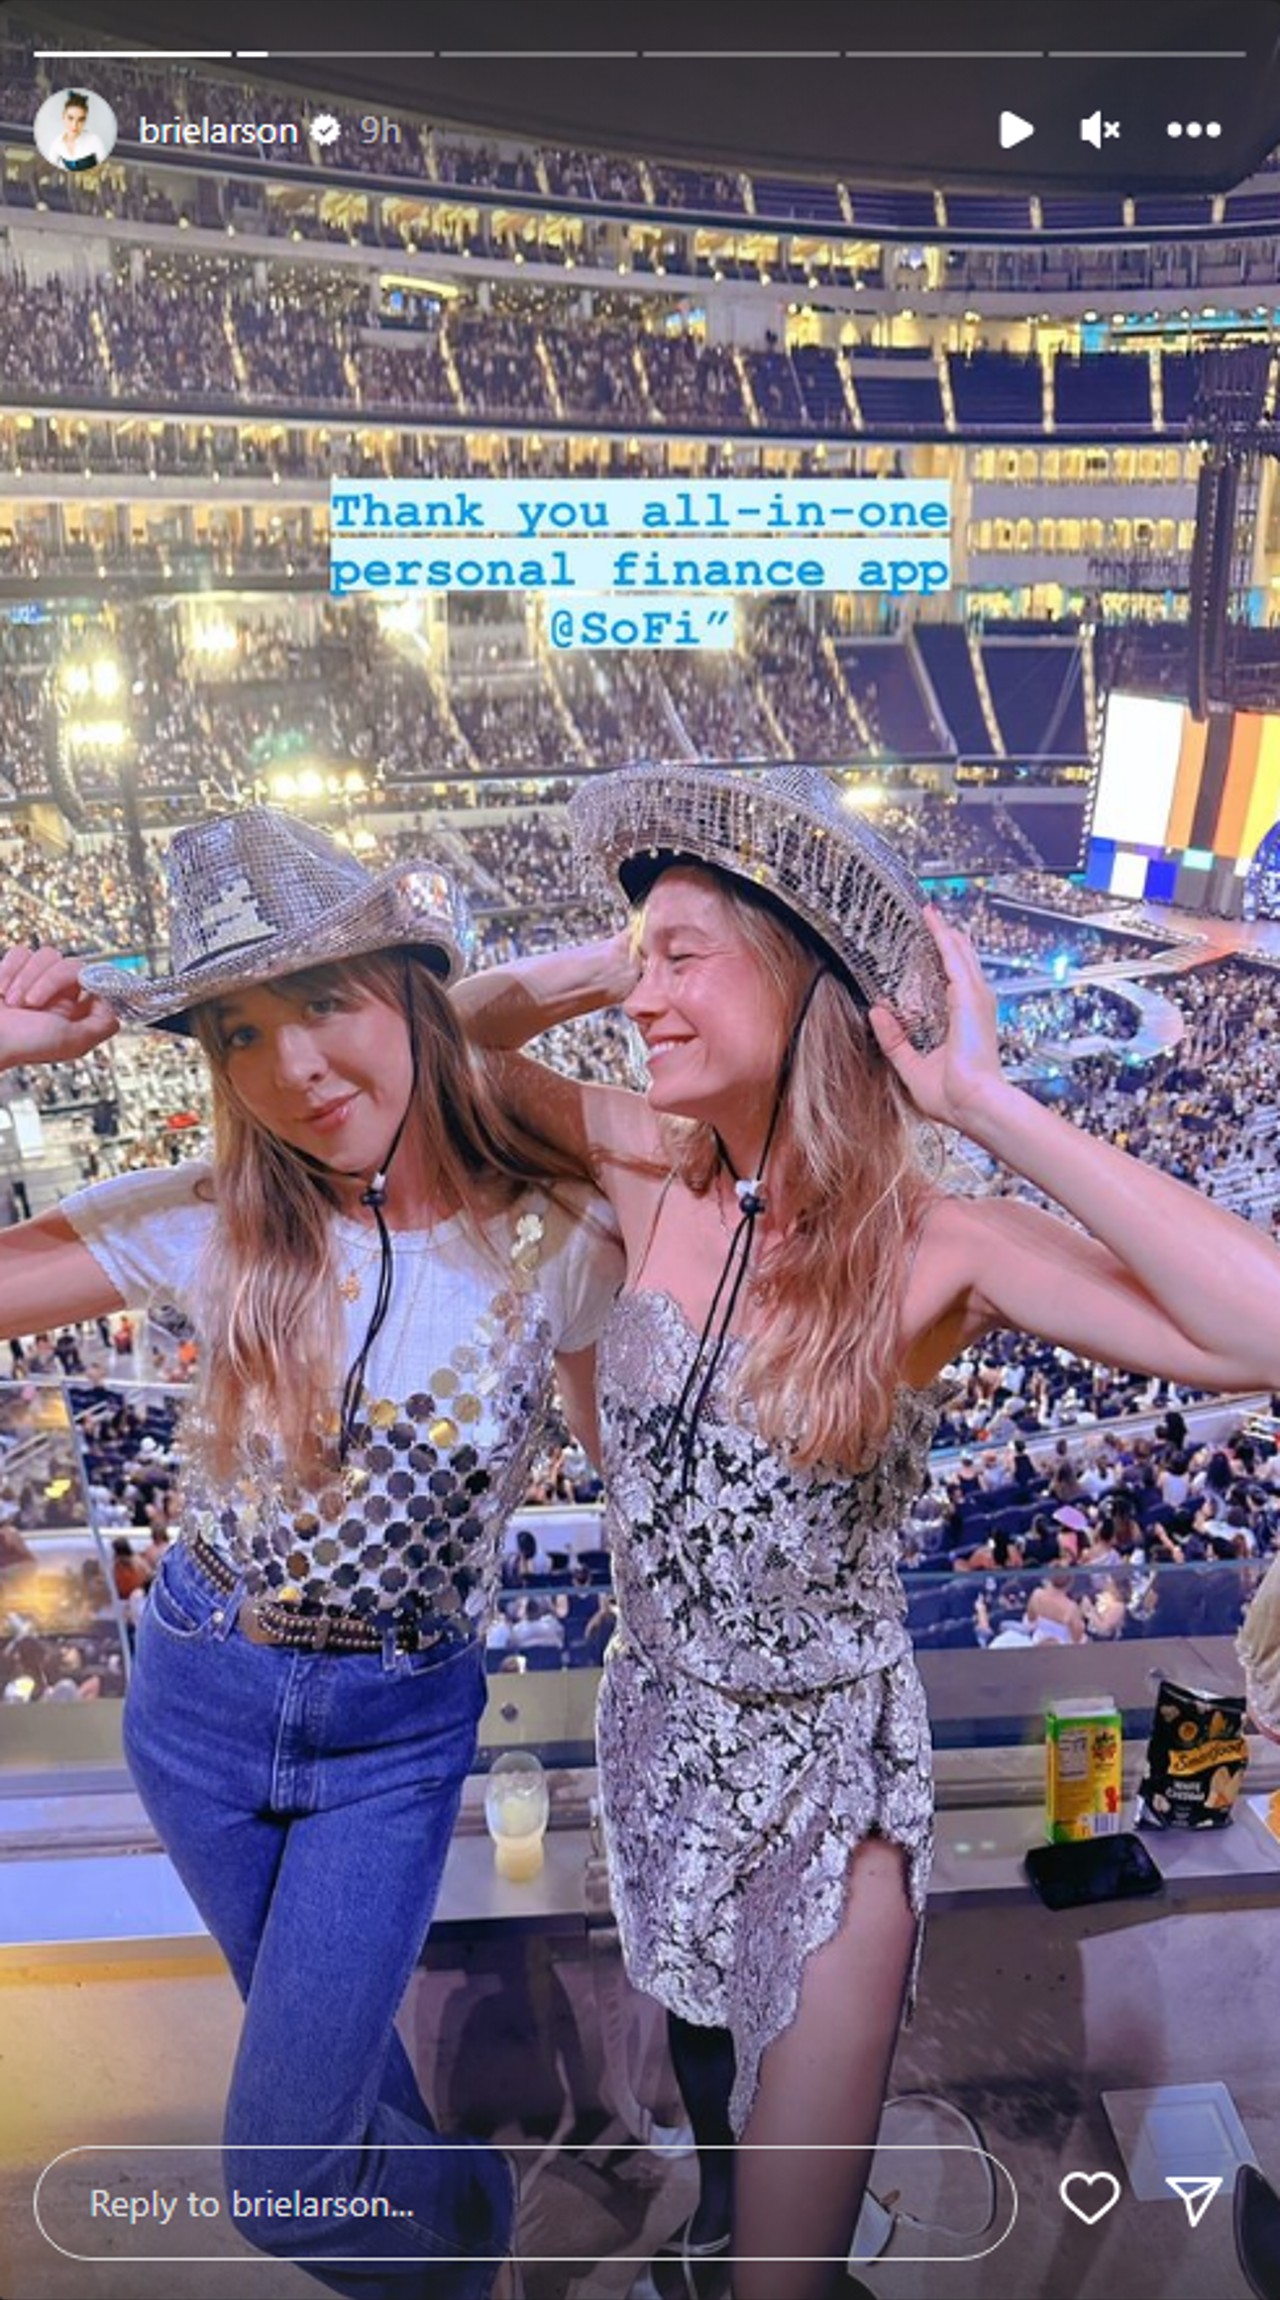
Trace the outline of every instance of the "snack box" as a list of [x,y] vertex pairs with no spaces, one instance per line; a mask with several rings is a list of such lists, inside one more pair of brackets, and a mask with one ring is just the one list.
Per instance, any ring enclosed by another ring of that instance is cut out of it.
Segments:
[[1123,1721],[1113,1696],[1096,1694],[1053,1701],[1046,1711],[1046,1833],[1051,1842],[1073,1842],[1119,1833],[1123,1825],[1121,1809]]

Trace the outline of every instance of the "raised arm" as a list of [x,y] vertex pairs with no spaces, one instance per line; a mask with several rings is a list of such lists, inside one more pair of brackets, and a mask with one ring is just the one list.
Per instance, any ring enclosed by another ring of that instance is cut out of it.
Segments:
[[531,954],[465,977],[450,992],[450,1001],[474,1044],[494,1050],[516,1051],[549,1027],[624,1001],[639,978],[628,930],[611,937],[555,951]]
[[553,952],[532,954],[474,974],[454,986],[449,998],[473,1044],[492,1053],[502,1085],[523,1115],[592,1168],[607,1192],[610,1160],[654,1154],[657,1132],[643,1096],[626,1089],[576,1080],[549,1066],[522,1056],[515,1051],[555,1025],[623,1002],[639,977],[627,932],[598,941]]
[[959,1309],[964,1340],[998,1324],[1036,1333],[1081,1355],[1211,1389],[1275,1388],[1280,1382],[1280,1253],[1264,1233],[1195,1190],[1067,1122],[1006,1080],[1000,1069],[993,998],[969,939],[930,913],[951,988],[951,1028],[944,1046],[923,1057],[913,1049],[887,1009],[872,1010],[878,1042],[925,1114],[964,1133],[1056,1201],[1091,1234],[1086,1237],[1035,1207],[1010,1201],[950,1201],[933,1217],[933,1266],[939,1288]]
[[[126,1305],[64,1214],[53,1211],[0,1232],[0,1340],[97,1317]],[[78,964],[48,946],[35,951],[19,945],[0,958],[0,1072],[20,1067],[69,1060],[84,1055],[113,1035],[119,1025],[108,1007],[80,989]]]

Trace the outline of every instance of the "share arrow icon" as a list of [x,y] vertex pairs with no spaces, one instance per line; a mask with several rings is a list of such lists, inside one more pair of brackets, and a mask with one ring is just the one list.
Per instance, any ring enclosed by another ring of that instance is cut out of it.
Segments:
[[1191,2228],[1196,2228],[1208,2207],[1224,2185],[1222,2176],[1166,2176],[1166,2184],[1184,2203]]

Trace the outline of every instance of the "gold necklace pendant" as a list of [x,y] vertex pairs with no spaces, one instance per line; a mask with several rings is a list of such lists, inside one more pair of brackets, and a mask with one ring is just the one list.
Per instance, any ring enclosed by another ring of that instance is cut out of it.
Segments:
[[370,1274],[381,1253],[380,1239],[372,1240],[372,1250],[367,1252],[363,1261],[345,1270],[338,1280],[338,1293],[347,1303],[354,1303],[360,1298],[366,1277]]

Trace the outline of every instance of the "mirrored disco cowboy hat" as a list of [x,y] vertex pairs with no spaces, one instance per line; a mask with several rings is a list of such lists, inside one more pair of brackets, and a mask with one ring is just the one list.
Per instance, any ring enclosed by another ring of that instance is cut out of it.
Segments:
[[192,1007],[312,967],[394,947],[412,948],[445,984],[465,970],[474,939],[465,903],[450,874],[426,860],[413,860],[374,874],[324,833],[273,808],[253,806],[176,833],[167,854],[171,973],[147,978],[115,964],[91,964],[80,970],[83,989],[103,999],[123,1022],[190,1034]]
[[885,1003],[900,1020],[914,1045],[924,1052],[942,1043],[948,1028],[947,980],[941,959],[923,916],[923,896],[914,876],[893,849],[842,801],[834,781],[818,769],[790,764],[756,773],[743,769],[677,765],[628,767],[590,779],[570,799],[569,811],[579,852],[619,882],[630,901],[640,900],[661,870],[680,860],[709,864],[742,880],[814,937],[866,1004]]

